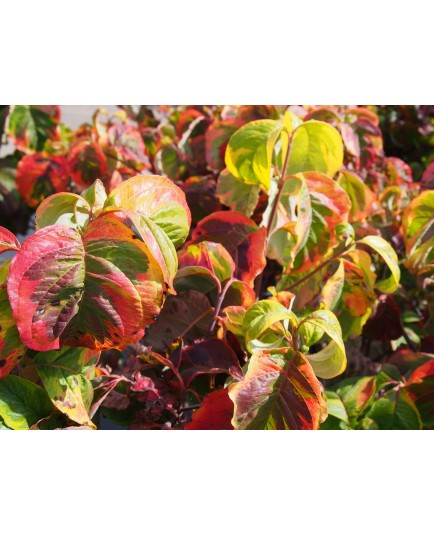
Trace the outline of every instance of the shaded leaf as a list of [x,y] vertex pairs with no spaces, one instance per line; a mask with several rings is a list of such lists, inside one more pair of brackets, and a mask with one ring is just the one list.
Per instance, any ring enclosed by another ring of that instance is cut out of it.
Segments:
[[72,178],[77,185],[82,188],[86,188],[90,186],[98,179],[102,179],[107,172],[107,159],[102,148],[96,143],[85,139],[74,144],[69,151],[67,158],[71,171]]
[[39,386],[29,381],[14,375],[11,375],[0,381],[0,416],[8,427],[17,430],[27,430],[41,419],[49,416],[54,410],[53,406],[46,392]]
[[337,182],[347,193],[351,201],[351,206],[349,216],[349,220],[351,223],[360,221],[367,218],[371,214],[374,201],[375,201],[375,195],[364,183],[357,175],[348,171],[342,171],[339,176]]
[[224,170],[220,174],[217,181],[217,188],[216,193],[221,203],[227,206],[232,210],[236,211],[249,217],[251,216],[259,200],[260,189],[260,185],[247,184],[240,179],[231,174],[228,170]]
[[213,310],[207,297],[196,290],[189,290],[189,291],[181,293],[176,296],[169,296],[160,314],[155,322],[149,329],[144,339],[144,343],[149,346],[152,346],[153,350],[164,352],[178,338],[183,338],[187,344],[192,343],[195,339],[202,338],[206,333],[210,324],[213,314]]
[[51,105],[15,105],[10,115],[8,133],[17,149],[24,152],[41,151],[45,143],[49,139],[55,139],[59,137],[57,129],[60,119],[60,110],[59,106]]
[[204,399],[201,407],[194,412],[191,421],[185,425],[185,430],[234,430],[231,421],[234,410],[234,405],[232,401],[229,397],[227,389],[222,389],[208,394]]

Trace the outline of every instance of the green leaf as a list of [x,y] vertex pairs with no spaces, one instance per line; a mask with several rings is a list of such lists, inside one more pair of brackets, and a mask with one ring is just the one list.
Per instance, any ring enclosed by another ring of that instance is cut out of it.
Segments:
[[347,362],[346,358],[345,347],[342,338],[342,332],[339,322],[334,314],[330,311],[325,309],[316,311],[307,316],[300,321],[300,327],[305,323],[309,323],[321,329],[330,337],[331,341],[325,348],[318,352],[307,356],[316,374],[320,377],[327,379],[332,378],[340,374],[345,370]]
[[374,402],[366,417],[372,420],[377,424],[379,429],[386,430],[415,430],[422,429],[422,422],[419,413],[415,404],[412,400],[409,395],[401,390],[396,391],[392,390],[383,397]]
[[333,310],[335,309],[341,297],[344,286],[345,278],[345,271],[343,261],[339,259],[339,264],[337,269],[335,273],[327,280],[321,291],[321,301],[328,309]]
[[87,201],[82,197],[76,194],[70,193],[58,193],[47,198],[41,203],[36,211],[36,228],[39,229],[52,225],[59,224],[74,228],[79,230],[87,225],[89,221],[90,207]]
[[303,123],[294,130],[292,143],[287,170],[287,175],[308,171],[315,171],[323,173],[332,178],[341,167],[343,162],[343,146],[342,139],[338,131],[328,123],[312,120]]
[[434,238],[433,234],[434,226],[434,190],[426,190],[413,200],[404,212],[402,221],[404,238],[407,256],[406,265],[411,273],[420,275],[434,269]]
[[28,105],[15,105],[10,116],[8,133],[11,137],[18,150],[25,151],[41,151],[47,139],[55,137],[57,127],[60,117],[60,110],[58,106]]
[[250,307],[246,312],[243,323],[243,333],[245,338],[247,349],[252,352],[254,349],[263,348],[274,348],[280,346],[285,340],[284,334],[287,329],[280,325],[280,329],[276,328],[270,338],[270,328],[278,322],[286,320],[286,325],[288,325],[288,321],[294,321],[295,315],[278,302],[269,300],[261,300]]
[[337,392],[341,399],[345,407],[352,424],[356,423],[359,416],[372,402],[376,393],[376,378],[372,376],[370,377],[364,377],[357,380],[354,379],[348,380],[349,383],[338,388]]
[[356,174],[346,171],[342,171],[338,178],[337,182],[347,193],[351,201],[350,222],[357,222],[367,218],[371,213],[373,204],[375,200],[375,195]]
[[344,404],[338,394],[334,392],[330,391],[326,391],[328,412],[328,416],[333,416],[349,425],[349,420],[347,412]]
[[83,425],[94,427],[88,414],[93,398],[93,387],[88,377],[89,371],[89,362],[100,354],[94,351],[80,348],[71,348],[65,347],[58,351],[43,352],[37,353],[34,359],[38,373],[51,400],[58,409],[76,423]]
[[99,215],[103,209],[105,203],[107,198],[107,194],[104,186],[100,179],[97,179],[93,184],[83,191],[81,192],[81,196],[88,202],[91,208],[92,213],[94,217]]
[[255,184],[247,184],[241,179],[231,174],[228,170],[225,170],[218,176],[216,193],[221,203],[240,213],[250,217],[258,203],[260,191],[260,186]]
[[105,211],[109,211],[123,209],[135,212],[150,219],[165,232],[175,247],[181,245],[185,240],[189,233],[191,220],[190,211],[187,205],[184,192],[169,179],[155,175],[139,175],[123,182],[110,193],[105,204]]
[[272,120],[265,119],[255,121],[248,123],[235,132],[231,137],[226,150],[225,162],[229,172],[236,177],[241,178],[246,184],[261,185],[267,192],[270,185],[272,159],[274,147],[282,128],[282,123]]
[[14,375],[11,375],[0,381],[0,415],[7,427],[17,430],[27,430],[41,419],[49,416],[54,410],[53,406],[46,392],[40,387],[29,381]]
[[318,429],[321,415],[321,388],[309,363],[303,355],[288,348],[255,351],[250,360],[245,378],[241,382],[230,384],[229,389],[229,396],[234,403],[235,409],[232,423],[235,429]]
[[378,236],[367,236],[362,239],[357,241],[357,244],[363,244],[368,246],[378,253],[386,263],[392,273],[388,278],[381,281],[377,281],[375,287],[379,290],[387,294],[393,293],[398,289],[400,278],[400,270],[398,264],[398,258],[394,249],[382,238]]

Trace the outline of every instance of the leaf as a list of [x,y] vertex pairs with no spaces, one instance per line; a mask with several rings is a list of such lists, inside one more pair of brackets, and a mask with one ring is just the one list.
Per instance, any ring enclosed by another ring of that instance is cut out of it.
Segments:
[[386,294],[391,294],[395,292],[399,286],[400,276],[400,270],[398,264],[398,258],[394,249],[382,238],[378,236],[368,236],[357,241],[357,244],[363,244],[370,247],[379,254],[386,263],[392,273],[388,278],[381,281],[376,282],[375,287]]
[[321,291],[321,302],[325,305],[327,309],[334,310],[336,307],[341,297],[344,286],[345,278],[345,271],[343,261],[339,260],[338,268],[335,272],[326,282]]
[[175,247],[181,245],[189,234],[191,219],[190,211],[185,200],[185,193],[169,179],[155,175],[139,175],[122,183],[109,194],[105,206],[105,211],[120,209],[130,210],[150,219],[164,231],[173,243]]
[[245,216],[236,212],[230,211],[221,211],[210,215],[199,222],[192,234],[192,238],[189,244],[195,244],[205,241],[221,243],[231,255],[235,262],[236,268],[235,273],[235,277],[253,287],[255,277],[262,272],[266,265],[265,252],[266,232],[265,228],[258,228],[254,222]]
[[386,430],[417,430],[422,428],[422,423],[417,409],[411,398],[402,390],[389,392],[383,397],[374,402],[366,417],[375,422],[379,429]]
[[39,229],[56,224],[65,225],[79,230],[87,225],[89,221],[90,207],[86,200],[82,197],[76,194],[70,193],[59,193],[52,195],[43,201],[36,210],[36,228]]
[[216,193],[221,203],[229,207],[233,210],[250,217],[258,203],[260,191],[260,186],[258,185],[247,184],[240,179],[231,174],[228,170],[224,170],[220,174],[217,181],[217,188]]
[[0,254],[9,251],[18,251],[21,247],[19,242],[15,235],[7,229],[3,227],[0,227]]
[[224,282],[233,276],[235,269],[235,264],[230,254],[221,244],[213,242],[204,241],[197,244],[191,244],[186,246],[178,255],[179,267],[192,266],[207,268],[220,283]]
[[423,423],[427,426],[434,426],[434,359],[431,359],[415,369],[410,375],[405,384],[405,390],[409,396],[415,403],[420,413]]
[[338,131],[326,122],[312,120],[301,124],[294,130],[287,171],[287,175],[291,175],[299,172],[314,171],[322,173],[332,178],[341,167],[343,162],[343,146],[342,139]]
[[59,106],[49,105],[15,105],[10,115],[8,133],[17,149],[24,152],[41,151],[45,143],[49,139],[57,139],[59,135],[57,129],[60,119],[60,110]]
[[335,417],[340,420],[346,422],[344,423],[349,424],[349,420],[345,406],[342,401],[338,394],[332,391],[326,391],[328,412],[328,415]]
[[0,380],[8,376],[15,367],[26,350],[20,339],[16,325],[12,315],[12,311],[10,306],[6,288],[6,281],[8,274],[10,262],[8,261],[0,267]]
[[67,191],[69,184],[69,170],[67,160],[62,156],[56,156],[46,157],[39,153],[24,156],[19,162],[17,168],[16,180],[17,190],[25,201],[31,208],[35,208],[47,197],[57,192],[62,192]]
[[232,424],[237,429],[319,429],[321,410],[321,396],[320,385],[309,363],[303,355],[287,348],[269,350],[255,351],[251,357],[245,379],[229,386],[229,395],[235,406],[235,410]]
[[351,201],[351,206],[349,216],[350,223],[358,222],[366,218],[371,214],[373,205],[375,201],[375,195],[356,174],[343,170],[339,176],[337,182],[347,193]]
[[[295,318],[293,313],[276,301],[266,300],[261,300],[250,307],[245,314],[243,324],[243,336],[244,334],[247,349],[251,352],[256,349],[265,348],[275,348],[282,345],[285,341],[285,331],[281,325],[279,330],[276,328],[271,337],[270,330],[275,323],[282,321],[286,321],[286,325]],[[262,336],[269,335],[266,337]]]
[[36,354],[34,361],[36,365],[37,371],[52,402],[61,412],[67,415],[70,419],[79,424],[94,427],[88,414],[93,398],[93,388],[89,379],[86,375],[86,366],[92,358],[97,358],[99,354],[95,354],[96,351],[79,348],[72,348],[64,347],[59,351],[41,352]]
[[232,401],[229,397],[227,389],[222,389],[210,393],[205,397],[200,408],[193,412],[192,420],[184,426],[186,430],[234,430],[231,421],[234,410],[234,405]]
[[346,192],[334,181],[321,173],[313,172],[308,172],[288,178],[284,185],[275,221],[274,221],[268,247],[268,255],[293,272],[302,272],[316,267],[337,242],[335,231],[339,224],[347,222],[349,212],[351,204]]
[[27,430],[41,419],[49,416],[53,411],[53,406],[46,392],[40,387],[29,381],[14,375],[11,375],[0,381],[0,415],[7,427],[17,430]]
[[230,138],[235,131],[243,125],[242,121],[235,119],[226,119],[228,120],[217,121],[210,125],[205,134],[205,147],[207,164],[212,169],[218,171],[225,167],[224,161],[227,144]]
[[182,352],[182,376],[187,387],[196,376],[203,374],[209,374],[213,375],[221,373],[226,373],[236,378],[241,379],[243,375],[238,359],[233,349],[220,339],[213,338],[192,345],[186,348]]
[[107,194],[104,186],[101,180],[97,179],[93,184],[86,189],[81,192],[81,197],[85,199],[88,203],[92,212],[93,216],[98,216],[102,211],[107,198]]
[[434,239],[433,235],[434,227],[434,190],[425,190],[409,204],[403,214],[402,223],[406,252],[408,258],[405,263],[408,269],[414,274],[421,274],[432,269],[434,265]]
[[102,149],[97,143],[87,140],[82,140],[74,144],[70,149],[67,157],[73,179],[77,186],[81,188],[85,188],[90,186],[98,179],[102,179],[107,172],[107,158]]
[[266,192],[270,186],[271,172],[271,166],[274,147],[282,128],[282,123],[273,120],[265,119],[263,120],[253,121],[243,126],[232,135],[227,146],[225,158],[225,162],[229,172],[236,177],[241,178],[246,184],[261,185]]
[[149,329],[144,338],[144,344],[152,347],[154,351],[166,351],[171,344],[178,338],[183,338],[187,344],[191,343],[196,339],[203,337],[206,333],[210,324],[213,314],[213,310],[207,297],[196,290],[189,290],[189,291],[181,293],[176,296],[169,296],[160,314],[155,322]]
[[376,391],[376,378],[371,376],[372,377],[363,377],[353,383],[344,386],[337,389],[337,392],[341,399],[346,409],[348,415],[353,425],[355,425],[358,417],[373,401]]
[[369,339],[385,342],[397,339],[403,335],[403,328],[401,320],[401,312],[399,306],[391,296],[385,295],[381,295],[375,308],[363,328],[363,336]]
[[131,161],[135,163],[140,164],[146,168],[150,168],[150,163],[145,151],[145,147],[143,139],[138,129],[129,124],[114,124],[108,130],[108,137],[111,147],[114,147],[126,161]]
[[8,293],[22,342],[31,349],[45,351],[59,349],[61,345],[80,346],[97,349],[122,348],[138,341],[143,335],[145,327],[151,323],[159,312],[164,299],[164,286],[162,272],[146,245],[140,241],[131,229],[109,215],[104,215],[91,222],[82,237],[75,229],[60,225],[45,227],[26,239],[16,257],[12,260],[8,284]]
[[300,327],[307,323],[313,324],[325,332],[330,337],[331,341],[326,347],[317,353],[308,355],[307,358],[311,364],[316,375],[322,378],[329,379],[337,376],[345,370],[347,363],[345,348],[342,338],[342,332],[339,322],[336,317],[331,311],[323,309],[314,312],[303,318],[298,326]]

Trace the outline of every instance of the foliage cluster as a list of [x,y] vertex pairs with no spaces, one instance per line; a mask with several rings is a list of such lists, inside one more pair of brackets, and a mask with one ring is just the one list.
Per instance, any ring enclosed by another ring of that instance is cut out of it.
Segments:
[[434,113],[431,107],[275,106],[120,106],[114,117],[98,109],[90,122],[73,131],[62,123],[59,106],[20,105],[0,107],[0,138],[13,144],[15,151],[0,160],[0,251],[14,254],[0,266],[0,429],[37,429],[114,426],[139,429],[418,429],[434,427]]

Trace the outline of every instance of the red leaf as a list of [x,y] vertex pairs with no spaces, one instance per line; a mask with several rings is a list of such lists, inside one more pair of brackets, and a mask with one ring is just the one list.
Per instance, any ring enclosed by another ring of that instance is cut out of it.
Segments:
[[9,231],[3,227],[0,227],[0,254],[4,252],[13,250],[14,251],[18,251],[21,246],[14,234]]
[[69,169],[66,159],[62,156],[56,156],[46,157],[39,153],[24,156],[18,164],[16,177],[17,189],[23,198],[30,207],[35,208],[47,197],[55,193],[67,191],[69,184]]
[[198,243],[203,241],[218,242],[224,245],[234,259],[236,267],[235,277],[253,286],[255,278],[264,270],[266,263],[265,255],[266,233],[266,229],[262,227],[258,228],[252,220],[245,216],[234,211],[221,211],[210,215],[199,222],[192,235],[192,239],[190,243]]
[[87,140],[83,140],[73,145],[68,154],[68,159],[74,181],[79,186],[85,188],[93,184],[96,179],[102,179],[107,171],[107,159],[101,147],[96,143]]
[[405,385],[406,390],[415,403],[420,413],[422,420],[425,425],[434,425],[434,355],[431,359],[413,371]]
[[363,329],[363,336],[367,337],[368,339],[381,341],[385,342],[398,339],[403,334],[403,330],[400,315],[400,311],[399,307],[393,298],[390,296],[382,294],[380,297],[376,308],[371,316],[364,326]]
[[214,338],[193,345],[185,349],[182,353],[183,378],[187,387],[193,379],[198,375],[205,374],[212,374],[225,373],[242,380],[243,374],[235,353],[224,341]]
[[192,419],[185,427],[186,430],[234,430],[231,421],[234,410],[234,405],[229,397],[226,389],[209,393],[204,399],[202,406],[193,413]]

